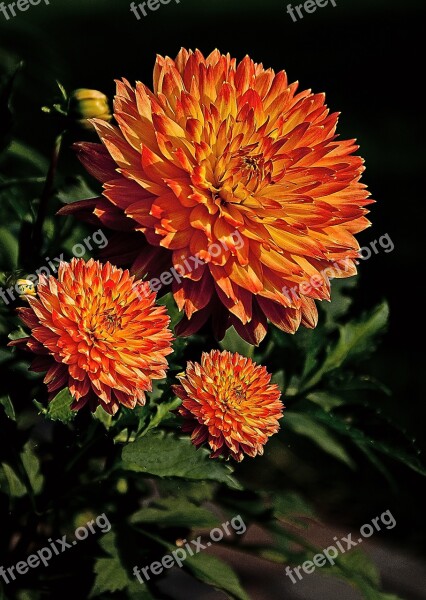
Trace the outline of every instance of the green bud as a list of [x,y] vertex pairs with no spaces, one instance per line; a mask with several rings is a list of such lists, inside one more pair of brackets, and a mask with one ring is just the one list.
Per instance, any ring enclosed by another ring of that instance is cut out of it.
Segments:
[[69,100],[68,112],[68,116],[85,128],[90,129],[92,126],[87,119],[96,118],[109,122],[112,118],[108,102],[108,99],[106,95],[96,90],[82,89],[77,89],[71,93]]

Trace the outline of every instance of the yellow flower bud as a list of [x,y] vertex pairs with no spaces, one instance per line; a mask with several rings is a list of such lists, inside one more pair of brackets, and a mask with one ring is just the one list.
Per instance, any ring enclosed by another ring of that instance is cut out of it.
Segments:
[[112,118],[108,102],[108,99],[106,95],[96,90],[84,89],[77,89],[71,93],[69,100],[68,116],[74,120],[83,127],[88,129],[93,128],[87,119],[96,118],[109,122]]
[[18,279],[15,288],[19,295],[21,299],[26,299],[27,296],[36,296],[36,289],[34,284],[31,280],[25,279]]

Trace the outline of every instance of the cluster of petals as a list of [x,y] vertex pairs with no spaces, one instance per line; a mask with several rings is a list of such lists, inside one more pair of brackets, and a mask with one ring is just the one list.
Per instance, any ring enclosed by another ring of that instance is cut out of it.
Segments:
[[31,330],[30,337],[18,340],[12,344],[23,346],[37,355],[31,367],[36,372],[47,372],[44,379],[51,397],[64,388],[68,387],[74,399],[72,406],[76,411],[88,403],[93,411],[99,405],[110,414],[115,414],[121,405],[130,408],[145,404],[145,391],[152,391],[152,381],[164,378],[168,367],[166,357],[171,351],[172,334],[168,327],[170,320],[164,307],[155,305],[155,296],[147,283],[135,281],[128,271],[117,268],[109,263],[103,264],[93,260],[74,259],[69,263],[60,263],[57,278],[41,276],[37,287],[37,297],[28,296],[29,307],[20,308],[21,319]]
[[[88,171],[104,184],[101,197],[68,205],[60,212],[94,220],[115,231],[108,248],[110,260],[131,266],[131,273],[152,278],[177,265],[190,264],[189,257],[197,256],[197,266],[170,284],[173,295],[184,316],[177,330],[178,335],[191,335],[211,319],[216,336],[220,339],[231,324],[249,343],[258,344],[267,332],[267,319],[286,332],[294,333],[301,324],[312,329],[318,321],[315,300],[330,299],[330,278],[355,275],[359,246],[354,236],[368,226],[366,205],[371,202],[366,186],[359,181],[364,168],[354,140],[337,140],[336,131],[338,114],[328,112],[324,95],[298,90],[298,83],[288,83],[286,73],[263,68],[248,57],[239,62],[215,49],[209,56],[182,49],[175,59],[157,56],[152,90],[139,81],[134,87],[126,80],[118,81],[114,105],[115,126],[98,119],[93,121],[102,143],[77,143],[78,155]],[[221,252],[213,256],[208,248],[220,242]]]
[[180,384],[173,387],[176,394],[183,401],[178,411],[183,418],[182,430],[191,434],[191,440],[197,448],[206,442],[212,451],[211,458],[221,456],[241,461],[245,455],[252,457],[263,454],[264,447],[269,437],[279,430],[279,420],[283,415],[283,405],[280,399],[281,393],[277,385],[270,383],[271,377],[264,366],[259,366],[250,359],[236,353],[214,350],[209,353],[202,353],[201,363],[189,362],[185,373],[179,376]]

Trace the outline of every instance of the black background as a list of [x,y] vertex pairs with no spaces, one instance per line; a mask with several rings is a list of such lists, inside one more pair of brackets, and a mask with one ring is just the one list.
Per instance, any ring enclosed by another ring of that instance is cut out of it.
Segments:
[[[423,341],[424,303],[424,192],[423,188],[424,124],[424,5],[421,1],[338,0],[335,8],[330,4],[294,23],[286,12],[287,0],[182,0],[178,5],[174,0],[139,21],[131,14],[128,0],[78,1],[51,0],[50,6],[40,5],[7,21],[0,13],[0,66],[3,73],[23,58],[25,65],[18,78],[14,105],[17,116],[16,134],[47,154],[54,136],[55,122],[40,114],[40,106],[50,102],[56,92],[54,79],[59,79],[68,90],[80,87],[97,88],[112,96],[114,92],[114,78],[125,77],[131,81],[140,80],[150,85],[155,54],[175,56],[180,47],[198,48],[206,54],[216,47],[241,60],[246,53],[266,67],[287,71],[290,81],[300,80],[300,89],[312,88],[316,92],[326,92],[328,107],[341,112],[339,132],[342,138],[357,138],[367,167],[364,179],[377,203],[372,205],[370,218],[374,224],[359,237],[362,246],[388,232],[396,248],[390,253],[382,252],[361,264],[353,309],[354,316],[387,297],[390,303],[391,315],[389,332],[372,359],[374,373],[394,391],[389,401],[395,419],[421,444],[426,414]],[[398,507],[399,525],[391,534],[401,542],[419,550],[423,523],[421,478],[392,463],[395,474],[400,484],[401,496],[394,496],[376,474],[340,475],[347,478],[347,504],[339,507],[340,518],[348,523],[375,514],[374,506]],[[63,160],[63,167],[74,173],[80,167],[70,151]],[[324,511],[330,510],[324,493]]]

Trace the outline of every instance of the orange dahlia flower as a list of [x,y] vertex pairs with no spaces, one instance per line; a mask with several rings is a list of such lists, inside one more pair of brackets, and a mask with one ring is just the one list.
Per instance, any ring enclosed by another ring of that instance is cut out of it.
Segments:
[[172,352],[171,345],[172,334],[168,328],[169,320],[164,307],[155,306],[155,295],[144,282],[135,282],[128,272],[117,268],[108,263],[102,264],[92,259],[87,262],[81,259],[74,259],[69,263],[61,263],[58,269],[58,278],[40,276],[37,290],[38,298],[28,296],[29,308],[19,308],[22,321],[31,328],[31,336],[17,341],[12,345],[21,345],[38,355],[31,367],[36,372],[48,371],[44,380],[52,396],[67,385],[74,399],[72,407],[76,411],[89,402],[93,411],[99,404],[108,413],[115,414],[121,404],[130,408],[145,404],[145,391],[152,391],[152,380],[165,378],[167,366],[166,356]]
[[118,81],[114,109],[117,127],[100,120],[93,121],[103,144],[77,143],[78,155],[88,171],[103,183],[103,197],[66,206],[61,214],[82,213],[117,231],[135,231],[135,235],[117,236],[112,243],[115,261],[132,262],[132,272],[153,277],[174,266],[180,275],[170,285],[179,309],[186,313],[176,332],[184,336],[198,330],[211,315],[219,339],[232,324],[243,338],[256,345],[266,334],[267,319],[286,332],[294,333],[301,324],[312,329],[318,321],[314,299],[330,299],[330,278],[355,275],[359,246],[353,235],[368,227],[365,206],[371,202],[366,186],[360,183],[364,160],[352,154],[358,149],[353,140],[339,141],[336,135],[338,113],[328,113],[324,94],[313,94],[309,90],[296,93],[298,83],[288,84],[286,73],[264,68],[247,57],[240,62],[216,50],[205,58],[201,53],[182,49],[175,60],[158,56],[155,66],[153,92],[140,82],[133,88],[127,80]]
[[212,450],[211,459],[222,455],[227,458],[231,457],[238,461],[243,460],[245,454],[252,457],[263,454],[263,448],[269,437],[279,430],[278,420],[283,416],[283,405],[280,399],[280,390],[276,384],[270,384],[271,376],[263,366],[257,366],[251,359],[225,351],[214,350],[209,353],[202,353],[201,364],[189,362],[185,374],[178,376],[180,384],[173,387],[175,394],[184,401],[178,411],[184,419],[182,430],[191,433],[191,440],[197,448],[206,441]]

